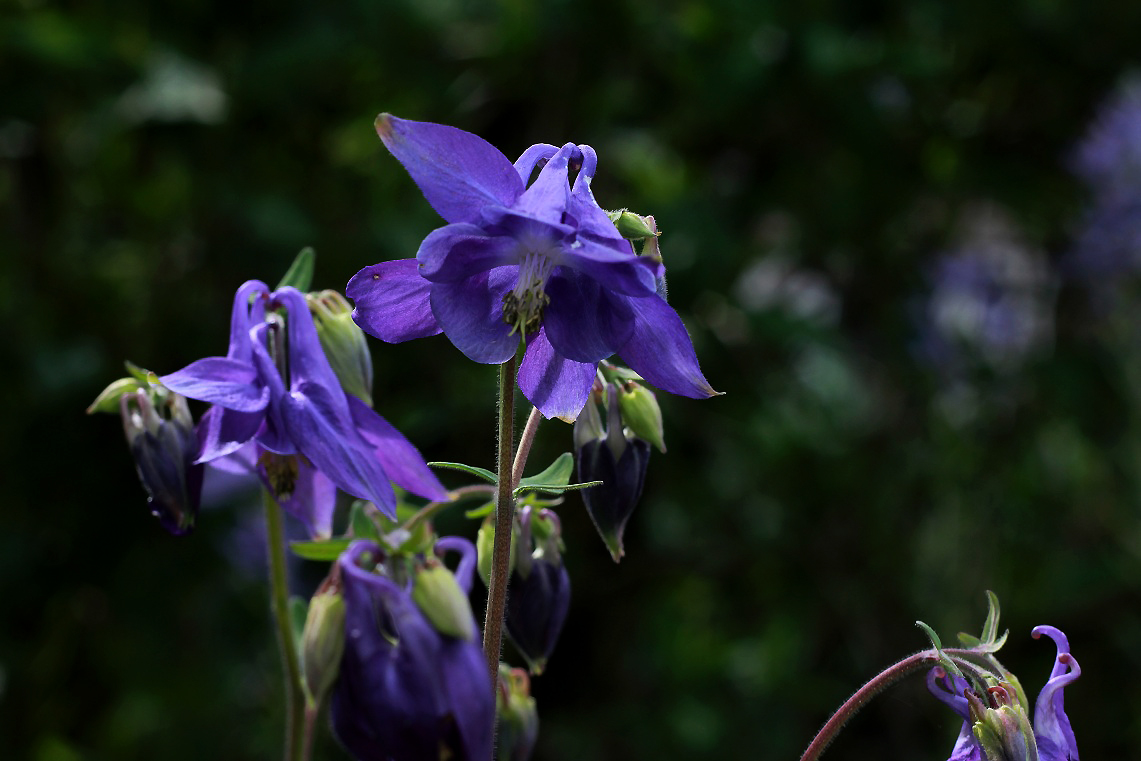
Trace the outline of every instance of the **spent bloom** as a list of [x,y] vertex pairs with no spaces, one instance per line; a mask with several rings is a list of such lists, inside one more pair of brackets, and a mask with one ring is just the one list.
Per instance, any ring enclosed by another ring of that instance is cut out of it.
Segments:
[[373,501],[385,514],[394,515],[396,499],[389,479],[411,492],[433,499],[446,498],[446,493],[411,443],[363,401],[344,391],[323,350],[305,296],[290,286],[271,292],[264,283],[252,279],[238,289],[233,304],[229,346],[226,357],[206,357],[160,379],[164,386],[187,397],[212,404],[198,424],[199,451],[197,461],[220,464],[229,455],[239,468],[256,469],[284,508],[308,524],[315,535],[329,534],[336,486],[352,495]]
[[1063,688],[1080,677],[1080,667],[1069,651],[1069,641],[1061,631],[1051,626],[1037,626],[1031,634],[1036,638],[1045,634],[1055,642],[1057,653],[1050,676],[1035,701],[1033,725],[1029,718],[1025,695],[1014,678],[1007,674],[983,684],[972,685],[962,676],[949,674],[941,667],[934,668],[927,676],[928,687],[936,697],[950,706],[964,721],[949,761],[1079,761],[1076,741],[1063,704]]
[[[461,551],[463,557],[455,574],[456,595],[417,595],[416,582],[397,578],[397,567],[377,562],[388,559],[379,545],[362,539],[354,542],[339,559],[345,607],[345,640],[340,673],[332,692],[331,715],[334,732],[348,751],[360,761],[412,761],[447,758],[456,761],[491,761],[495,698],[467,597],[475,564],[474,549],[469,541],[451,536],[436,543],[437,553],[446,549]],[[451,576],[451,572],[438,565],[433,571]]]
[[527,346],[517,378],[524,395],[547,417],[575,417],[585,404],[600,360],[615,354],[654,385],[680,395],[702,398],[716,394],[701,373],[691,340],[679,316],[657,292],[665,270],[655,256],[638,256],[594,198],[590,188],[598,158],[590,146],[537,144],[527,149],[514,164],[484,139],[450,126],[404,120],[383,113],[375,123],[379,136],[447,224],[428,234],[414,258],[367,266],[351,279],[345,292],[356,303],[354,318],[365,331],[389,343],[444,333],[470,360],[498,365],[512,359],[522,338]]

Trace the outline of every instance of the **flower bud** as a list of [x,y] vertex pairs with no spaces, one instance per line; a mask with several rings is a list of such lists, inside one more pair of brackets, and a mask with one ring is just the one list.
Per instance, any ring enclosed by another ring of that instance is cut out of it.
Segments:
[[352,307],[338,291],[326,290],[320,292],[307,294],[306,298],[322,349],[344,390],[372,406],[373,367],[370,352],[363,332],[352,319]]
[[604,433],[591,434],[600,429],[597,421],[598,415],[593,402],[588,402],[576,423],[574,436],[575,440],[578,477],[580,481],[603,481],[600,485],[587,488],[581,492],[587,511],[615,561],[619,561],[624,552],[622,539],[626,523],[636,507],[642,492],[651,449],[647,441],[625,431],[619,404],[616,400],[614,388],[610,386],[607,393],[608,426]]
[[509,667],[500,663],[496,703],[498,724],[497,761],[528,761],[533,751],[538,734],[538,717],[534,698],[530,694],[530,680],[525,670]]
[[339,576],[334,569],[333,574],[316,592],[310,602],[301,638],[301,655],[304,686],[307,699],[312,705],[319,705],[337,678],[345,642],[345,603],[339,587]]
[[987,758],[997,761],[1029,761],[1038,757],[1033,731],[1025,707],[1020,704],[1013,689],[1006,685],[998,685],[985,690],[986,702],[975,692],[969,690],[964,692],[969,704],[970,716],[973,721],[972,731]]
[[195,463],[198,447],[194,426],[185,398],[154,383],[148,387],[122,393],[118,400],[122,423],[141,483],[146,490],[151,511],[168,531],[175,534],[185,534],[193,528],[199,504],[204,466]]
[[660,452],[665,452],[663,422],[661,411],[654,393],[637,382],[627,382],[621,387],[617,398],[623,424],[635,436],[646,440],[658,448]]
[[[478,531],[476,540],[477,556],[477,568],[479,575],[485,586],[490,586],[490,577],[493,560],[493,549],[495,529],[493,514],[485,518]],[[514,568],[516,557],[516,537],[513,530],[508,568]]]
[[436,561],[431,561],[427,566],[417,569],[414,573],[411,595],[413,600],[425,616],[440,633],[468,641],[476,641],[476,625],[467,596],[461,589],[451,571]]
[[655,238],[659,235],[653,217],[639,215],[626,209],[614,211],[607,211],[608,215],[620,234],[625,238],[635,240]]
[[508,636],[527,661],[532,674],[541,674],[556,644],[569,608],[570,596],[570,580],[560,554],[561,526],[556,515],[547,509],[536,511],[528,505],[519,511],[516,523],[518,548],[510,581],[505,616],[505,625]]

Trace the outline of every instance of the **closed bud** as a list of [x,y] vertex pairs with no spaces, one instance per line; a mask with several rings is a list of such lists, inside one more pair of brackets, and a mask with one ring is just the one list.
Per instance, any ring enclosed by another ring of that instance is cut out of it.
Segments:
[[414,571],[411,594],[412,600],[428,620],[440,633],[470,642],[476,639],[476,625],[467,596],[460,587],[451,571],[437,561],[431,559],[428,564]]
[[510,581],[505,617],[505,626],[508,636],[527,661],[532,673],[538,675],[543,671],[555,647],[569,608],[571,590],[569,577],[561,556],[561,526],[556,515],[548,509],[537,510],[525,505],[519,512],[516,520],[517,552]]
[[624,384],[618,394],[618,401],[622,423],[634,436],[644,439],[655,446],[661,451],[665,453],[664,435],[662,414],[654,393],[640,384],[631,381]]
[[352,307],[338,291],[327,290],[306,295],[306,300],[312,314],[320,345],[344,390],[372,406],[373,369],[370,352],[363,332],[352,319]]
[[658,233],[652,216],[645,216],[639,215],[626,209],[606,212],[620,234],[625,238],[633,240],[638,240],[657,237]]
[[524,670],[510,667],[500,663],[496,703],[498,727],[497,761],[527,761],[531,756],[537,739],[539,725],[535,700],[530,694],[530,679]]
[[166,529],[175,534],[185,534],[194,527],[200,499],[204,466],[195,463],[198,447],[194,425],[185,399],[155,383],[118,394],[118,404],[125,435],[141,482],[148,494],[148,506]]
[[[483,522],[478,531],[476,540],[477,558],[477,568],[479,575],[485,586],[490,586],[490,576],[493,559],[493,548],[495,529],[493,518],[490,514]],[[510,548],[509,568],[515,568],[516,538],[513,532]]]
[[594,438],[587,434],[597,427],[590,417],[598,418],[593,401],[587,403],[578,421],[586,421],[581,426],[576,422],[575,444],[578,477],[581,482],[599,481],[603,483],[581,490],[582,498],[591,519],[615,561],[619,561],[624,554],[623,537],[626,524],[641,496],[651,449],[647,441],[626,431],[613,385],[607,388],[608,427]]
[[334,565],[334,573],[317,591],[310,602],[301,638],[301,655],[304,684],[307,700],[313,705],[319,705],[337,678],[344,647],[345,605]]

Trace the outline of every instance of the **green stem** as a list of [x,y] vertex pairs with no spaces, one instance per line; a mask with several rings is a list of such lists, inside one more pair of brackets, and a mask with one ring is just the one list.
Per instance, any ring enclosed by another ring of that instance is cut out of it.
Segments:
[[542,416],[537,407],[532,407],[524,428],[517,450],[512,470],[511,486],[513,490],[519,484],[539,425],[542,420]]
[[[906,677],[939,662],[938,654],[933,650],[925,650],[916,653],[892,665],[857,690],[832,716],[818,733],[801,757],[801,761],[817,761],[844,726],[864,705],[881,692]],[[949,657],[959,665],[966,665],[972,670],[977,670],[977,666],[964,658],[979,655],[975,651],[955,648],[945,648],[941,652]]]
[[303,729],[304,697],[301,689],[300,672],[297,648],[294,638],[289,609],[284,532],[281,509],[273,497],[267,492],[263,493],[266,512],[267,538],[271,592],[271,603],[276,625],[278,642],[282,655],[287,711],[284,761],[298,761],[305,757],[298,755],[302,750],[301,738]]
[[492,561],[485,618],[483,646],[493,691],[497,685],[508,580],[510,575],[510,551],[514,510],[514,499],[512,495],[512,465],[515,365],[515,357],[500,365],[499,382],[499,407],[497,441],[497,493]]

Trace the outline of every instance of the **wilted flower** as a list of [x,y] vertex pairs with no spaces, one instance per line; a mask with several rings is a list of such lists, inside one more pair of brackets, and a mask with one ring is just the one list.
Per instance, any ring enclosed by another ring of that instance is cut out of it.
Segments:
[[[347,294],[356,304],[354,318],[368,333],[391,343],[442,333],[471,360],[488,364],[502,364],[514,356],[521,338],[528,342],[517,380],[524,394],[544,415],[574,418],[583,407],[595,378],[597,362],[615,353],[651,383],[670,392],[701,399],[716,394],[701,373],[690,338],[677,314],[656,291],[664,267],[651,256],[638,256],[594,199],[590,186],[598,159],[590,146],[537,144],[526,150],[514,164],[482,138],[449,126],[404,120],[382,113],[375,124],[381,139],[414,179],[428,201],[448,224],[427,235],[414,259],[385,262],[363,269],[347,284]],[[527,185],[536,167],[542,167],[535,180]]]
[[238,289],[233,306],[228,356],[201,359],[161,379],[166,386],[186,396],[213,404],[199,423],[200,452],[197,462],[211,462],[235,453],[251,442],[255,445],[238,454],[246,464],[257,468],[283,507],[305,521],[317,535],[329,533],[335,485],[350,494],[370,500],[391,517],[395,512],[395,497],[389,479],[409,491],[433,499],[446,499],[446,493],[412,444],[358,397],[345,393],[321,346],[304,295],[289,286],[272,293],[261,281],[248,281]]
[[1026,696],[1010,675],[999,675],[985,683],[970,684],[963,676],[948,674],[941,666],[932,669],[927,678],[929,688],[935,696],[952,707],[964,722],[949,761],[1079,761],[1076,741],[1063,705],[1063,688],[1077,679],[1081,673],[1077,662],[1069,652],[1068,640],[1061,631],[1051,626],[1038,626],[1031,632],[1035,639],[1045,634],[1053,640],[1057,648],[1056,659],[1048,681],[1039,694],[1034,707],[1034,720],[1032,726],[1027,713]]
[[[471,637],[458,637],[440,630],[413,599],[411,580],[401,584],[386,567],[376,564],[386,558],[379,545],[359,539],[339,559],[346,613],[345,644],[340,673],[332,693],[331,714],[335,735],[354,757],[363,761],[420,761],[424,759],[452,759],[456,761],[490,761],[492,754],[492,729],[495,712],[494,695],[473,620],[470,624]],[[475,552],[469,541],[450,538],[448,547],[456,549],[463,545],[464,558],[456,580],[466,592],[470,587]]]
[[623,535],[626,524],[637,505],[643,489],[651,448],[647,441],[627,432],[614,387],[608,386],[607,393],[608,424],[604,430],[596,405],[592,401],[584,408],[574,426],[574,436],[578,477],[581,482],[598,481],[603,483],[584,489],[581,493],[587,511],[615,561],[619,561],[624,554]]

